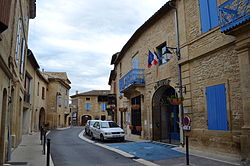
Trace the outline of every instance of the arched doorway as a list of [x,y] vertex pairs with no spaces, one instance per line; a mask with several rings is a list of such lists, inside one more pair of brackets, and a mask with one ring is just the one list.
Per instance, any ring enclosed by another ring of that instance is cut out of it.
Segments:
[[153,96],[152,108],[153,124],[153,140],[170,143],[177,144],[181,143],[180,142],[180,137],[179,118],[179,109],[178,105],[172,105],[167,98],[173,95],[176,95],[176,92],[174,88],[168,85],[164,85],[157,89],[157,90]]
[[84,126],[86,125],[87,120],[91,120],[92,119],[90,115],[83,115],[81,119],[82,120],[81,123],[82,121],[81,125]]
[[3,91],[2,101],[1,116],[0,136],[0,146],[1,144],[0,153],[0,165],[2,165],[5,161],[6,160],[5,157],[5,150],[4,152],[5,146],[5,131],[6,121],[7,105],[7,91],[5,88]]
[[43,128],[45,124],[45,110],[43,107],[40,109],[39,116],[39,128],[40,130],[42,126]]

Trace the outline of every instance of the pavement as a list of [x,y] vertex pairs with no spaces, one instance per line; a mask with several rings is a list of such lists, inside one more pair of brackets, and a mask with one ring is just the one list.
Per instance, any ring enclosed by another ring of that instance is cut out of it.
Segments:
[[[41,145],[40,136],[40,132],[33,132],[33,133],[25,135],[22,136],[22,141],[17,148],[15,148],[12,152],[11,156],[11,160],[7,162],[4,166],[46,166],[46,159],[47,155],[43,155],[43,146]],[[50,155],[50,166],[54,166],[53,162]]]

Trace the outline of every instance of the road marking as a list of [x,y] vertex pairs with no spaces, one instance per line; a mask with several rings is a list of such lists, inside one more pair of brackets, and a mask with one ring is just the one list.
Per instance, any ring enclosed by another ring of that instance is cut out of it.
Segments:
[[[79,133],[78,137],[85,141],[96,145],[107,149],[115,152],[128,158],[134,158],[135,156],[130,154],[130,153],[125,152],[118,149],[113,148],[103,144],[98,143],[94,141],[88,139],[83,136],[84,132],[84,129],[83,131]],[[132,159],[135,161],[147,166],[161,166],[159,165],[146,160],[142,159]]]
[[132,159],[135,161],[147,166],[159,166],[159,165],[143,159]]

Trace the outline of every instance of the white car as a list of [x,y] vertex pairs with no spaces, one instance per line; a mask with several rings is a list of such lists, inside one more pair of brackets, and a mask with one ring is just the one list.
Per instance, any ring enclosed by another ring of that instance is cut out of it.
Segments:
[[90,127],[93,126],[94,123],[98,121],[102,121],[100,120],[88,120],[85,126],[85,133],[88,135],[90,135]]
[[90,131],[91,139],[101,139],[99,140],[103,141],[111,139],[118,139],[122,141],[126,140],[125,139],[125,135],[124,130],[119,127],[115,122],[111,121],[96,121],[92,127],[90,127]]

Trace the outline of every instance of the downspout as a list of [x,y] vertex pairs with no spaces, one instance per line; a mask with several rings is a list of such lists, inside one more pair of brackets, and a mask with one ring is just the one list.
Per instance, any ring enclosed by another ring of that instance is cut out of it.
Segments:
[[[181,57],[180,53],[180,49],[179,32],[178,15],[177,9],[174,2],[172,0],[170,1],[169,2],[169,6],[173,8],[175,12],[175,17],[176,33],[176,53],[178,62],[180,61]],[[182,64],[178,63],[178,85],[180,98],[183,98],[183,94],[182,85],[181,65]],[[181,125],[180,123],[181,129],[181,136],[182,134],[181,144],[184,145],[184,132],[182,128],[183,124],[183,120],[184,114],[183,104],[180,104],[179,108],[180,108],[181,115],[180,119]]]

